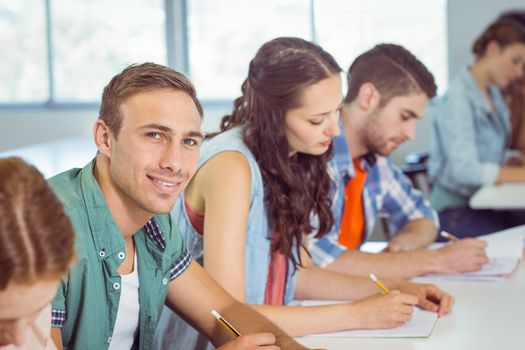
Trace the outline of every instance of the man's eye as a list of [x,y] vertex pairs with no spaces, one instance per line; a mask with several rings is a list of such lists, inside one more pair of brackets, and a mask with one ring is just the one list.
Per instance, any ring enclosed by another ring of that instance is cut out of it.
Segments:
[[149,132],[148,134],[147,132],[147,137],[148,137],[154,140],[160,140],[161,138],[161,137],[160,133],[156,132]]
[[192,146],[198,146],[199,144],[199,142],[193,139],[184,139],[183,142],[185,145]]

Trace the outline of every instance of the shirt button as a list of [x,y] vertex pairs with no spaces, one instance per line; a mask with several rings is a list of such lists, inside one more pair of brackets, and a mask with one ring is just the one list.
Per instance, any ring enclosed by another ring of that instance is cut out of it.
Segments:
[[102,250],[99,252],[99,256],[102,257],[106,256],[105,255],[105,251],[103,250]]
[[114,283],[113,286],[114,289],[116,290],[120,289],[120,284],[118,283]]
[[125,258],[125,253],[123,252],[119,252],[118,254],[118,258],[122,260]]
[[165,285],[168,283],[168,279],[167,278],[163,278],[162,282],[164,286]]
[[107,340],[107,343],[110,344],[112,339],[111,335]]

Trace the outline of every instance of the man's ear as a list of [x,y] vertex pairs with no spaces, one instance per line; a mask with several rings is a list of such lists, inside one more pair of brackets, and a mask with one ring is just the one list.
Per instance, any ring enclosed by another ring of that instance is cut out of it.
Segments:
[[99,153],[104,155],[109,158],[111,157],[111,152],[112,135],[111,131],[105,122],[101,119],[97,119],[94,125],[93,130],[94,140]]
[[499,54],[502,50],[502,48],[498,42],[494,40],[490,40],[492,41],[489,41],[485,48],[485,50],[484,55],[489,57],[492,56]]
[[359,89],[357,98],[359,106],[362,110],[366,112],[374,110],[379,104],[380,99],[380,95],[378,91],[375,86],[371,83],[363,83]]

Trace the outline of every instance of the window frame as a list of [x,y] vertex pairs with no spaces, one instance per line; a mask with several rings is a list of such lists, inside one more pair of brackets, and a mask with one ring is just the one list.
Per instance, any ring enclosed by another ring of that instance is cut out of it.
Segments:
[[[190,70],[189,43],[187,17],[188,19],[188,0],[164,0],[165,19],[165,31],[166,61],[168,66],[177,70],[191,79]],[[0,102],[0,111],[19,110],[47,110],[76,109],[80,110],[98,108],[101,104],[95,101],[89,102],[63,102],[57,101],[55,95],[53,37],[53,24],[51,7],[53,0],[44,0],[45,5],[45,17],[47,72],[48,100],[41,102],[24,102],[18,103]],[[316,43],[316,27],[315,0],[309,0],[309,14],[310,40]],[[227,109],[231,107],[232,99],[201,99],[204,106],[212,108]]]

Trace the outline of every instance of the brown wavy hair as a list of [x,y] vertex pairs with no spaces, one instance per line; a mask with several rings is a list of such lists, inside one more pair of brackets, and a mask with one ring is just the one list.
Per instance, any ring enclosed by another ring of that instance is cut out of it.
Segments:
[[0,160],[0,280],[0,290],[4,290],[10,283],[26,284],[30,285],[42,280],[58,279],[67,272],[68,268],[74,257],[74,232],[68,217],[64,212],[63,206],[49,186],[40,172],[34,167],[29,165],[19,158],[11,157]]
[[[285,134],[285,116],[288,110],[301,107],[304,89],[342,71],[333,57],[317,45],[299,38],[282,37],[267,42],[259,49],[249,65],[248,77],[242,84],[242,95],[234,101],[233,113],[222,118],[221,133],[236,126],[241,126],[243,140],[252,152],[261,170],[265,191],[265,200],[272,237],[272,249],[284,253],[293,263],[295,268],[302,265],[299,249],[303,246],[302,235],[316,231],[316,237],[320,237],[328,233],[334,222],[331,210],[331,201],[329,197],[330,179],[327,170],[327,162],[332,155],[332,148],[322,155],[318,156],[301,153],[289,157],[290,146]],[[311,220],[313,216],[318,218],[318,227],[313,227]]]
[[503,48],[514,43],[520,43],[525,44],[525,25],[520,19],[524,12],[516,11],[510,11],[505,13],[504,13],[487,27],[475,41],[472,47],[472,51],[478,59],[484,55],[487,45],[492,41],[497,42],[499,46]]

